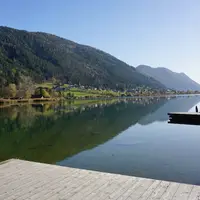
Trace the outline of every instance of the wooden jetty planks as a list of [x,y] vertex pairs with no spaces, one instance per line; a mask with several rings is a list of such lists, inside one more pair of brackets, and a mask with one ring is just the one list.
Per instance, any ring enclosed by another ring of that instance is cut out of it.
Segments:
[[196,200],[200,199],[200,186],[184,184],[166,181],[157,180],[114,174],[98,172],[87,170],[77,169],[52,165],[13,159],[3,163],[0,166],[0,200],[28,200],[26,199],[33,200],[37,199],[46,200],[69,200],[67,199],[76,200],[103,200],[107,199],[118,200],[160,200]]

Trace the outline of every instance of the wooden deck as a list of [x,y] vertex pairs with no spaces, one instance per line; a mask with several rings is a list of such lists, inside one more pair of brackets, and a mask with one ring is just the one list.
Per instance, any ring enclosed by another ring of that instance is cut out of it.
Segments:
[[191,116],[200,117],[200,113],[192,112],[171,112],[167,114],[170,115],[174,115],[179,116],[177,115],[186,116]]
[[86,170],[70,168],[38,163],[13,159],[0,164],[0,199],[3,200],[33,200],[37,199],[42,200],[82,200],[80,199],[89,200],[104,200],[108,199],[117,200],[159,200],[159,199],[166,200],[200,200],[200,186],[197,186],[157,180],[148,179],[114,174],[104,173]]
[[190,112],[170,112],[172,113],[168,113],[169,117],[169,123],[185,124],[194,125],[200,125],[200,113]]

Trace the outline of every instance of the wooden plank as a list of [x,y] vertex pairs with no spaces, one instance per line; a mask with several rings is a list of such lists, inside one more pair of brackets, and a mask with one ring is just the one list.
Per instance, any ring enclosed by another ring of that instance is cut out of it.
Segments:
[[[74,195],[70,197],[71,200],[82,199],[86,199],[87,196],[91,194],[94,190],[98,188],[107,181],[105,179],[105,174],[97,173],[95,176],[94,174],[95,178],[91,179],[90,180],[87,184],[84,184],[84,187],[80,189],[80,191],[75,193]],[[66,191],[64,191],[65,196],[63,197],[66,197]]]
[[161,196],[161,200],[167,200],[172,199],[174,195],[177,191],[180,185],[180,183],[171,183],[170,185],[164,193],[162,197]]
[[188,196],[189,197],[192,190],[194,186],[193,185],[181,184],[180,185],[178,189],[172,199],[173,200],[188,200]]
[[50,177],[44,181],[39,182],[42,184],[35,186],[35,185],[31,187],[27,188],[23,195],[20,194],[20,199],[22,200],[26,200],[27,198],[32,199],[36,199],[42,197],[50,192],[51,192],[52,189],[55,189],[59,187],[60,185],[58,184],[63,182],[63,180],[69,181],[73,181],[73,179],[77,176],[75,175],[79,175],[79,171],[78,169],[71,172],[66,176],[59,176],[55,179],[51,179]]
[[148,198],[148,200],[153,200],[160,199],[163,195],[170,185],[170,182],[162,181],[159,185],[152,193]]
[[154,180],[150,179],[145,179],[147,180],[143,180],[141,185],[133,190],[131,194],[128,196],[127,200],[136,200],[142,196],[146,191],[154,182]]
[[200,113],[192,112],[169,112],[168,115],[191,115],[195,116],[200,117]]
[[159,185],[161,182],[160,180],[155,180],[151,186],[142,194],[138,200],[146,200],[153,192]]
[[169,117],[169,123],[180,124],[196,125],[200,125],[200,113],[194,113],[184,112],[181,112],[177,113],[168,113]]
[[[26,163],[25,162],[21,162],[17,160],[11,159],[9,160],[3,164],[0,165],[0,178],[3,177],[11,175],[9,174],[14,174],[18,171],[22,169],[23,166],[24,168]],[[37,164],[36,162],[35,164]]]
[[[1,177],[0,180],[0,200],[33,200],[37,199],[48,200],[66,199],[75,200],[102,200],[106,199],[117,200],[185,200],[200,200],[200,186],[196,186],[157,180],[120,175],[116,174],[112,174],[72,168],[32,162],[16,160],[10,160],[9,162],[5,162],[0,168]],[[15,169],[17,173],[12,173]]]
[[[71,196],[75,195],[75,194],[80,192],[84,187],[91,184],[91,183],[96,177],[88,171],[80,174],[72,180],[66,181],[65,180],[57,186],[56,187],[55,189],[51,189],[51,191],[45,194],[43,197],[44,200],[48,200],[58,198],[60,196],[61,196],[63,189],[65,189],[65,191],[68,191],[66,197],[64,198],[68,199],[71,199]],[[63,188],[67,186],[69,187],[67,188]]]
[[[97,197],[100,193],[104,193],[102,192],[107,190],[106,189],[111,182],[113,182],[114,179],[116,182],[117,179],[115,178],[120,178],[118,175],[115,177],[111,174],[107,174],[107,178],[104,185],[100,185],[98,192],[96,192],[95,197],[96,199]],[[65,197],[70,198],[72,197],[68,195],[69,196],[65,196]],[[101,177],[104,179],[105,179],[105,177]],[[89,199],[89,197],[86,198]]]
[[0,162],[0,170],[3,169],[14,166],[19,165],[20,165],[24,164],[16,159],[10,159],[8,160],[7,160]]
[[96,188],[92,191],[91,192],[87,197],[87,200],[91,200],[95,198],[96,198],[97,195],[103,191],[104,191],[105,188],[108,187],[111,182],[113,182],[115,177],[112,176],[114,175],[108,174],[107,173],[107,178],[105,179],[106,178],[102,179],[105,181],[100,185],[101,186]]
[[[50,168],[48,169],[44,167],[44,168],[39,167],[37,168],[33,167],[31,171],[29,167],[28,169],[21,168],[21,172],[16,174],[13,176],[11,176],[3,178],[4,179],[0,181],[0,193],[6,192],[9,186],[9,190],[13,191],[13,189],[17,189],[18,187],[22,186],[24,181],[25,181],[24,185],[25,184],[29,183],[25,180],[33,180],[33,173],[34,171],[36,175],[40,175],[38,173],[43,170],[45,169],[47,171],[52,171],[52,169]],[[21,182],[20,183],[20,184],[17,183]]]
[[121,188],[112,193],[109,197],[109,199],[115,200],[117,199],[124,193],[129,189],[130,189],[130,187],[136,183],[137,179],[136,177],[131,178],[133,179],[128,179],[121,187]]
[[194,186],[189,196],[188,200],[200,200],[200,186]]
[[134,184],[133,185],[133,186],[123,193],[118,199],[119,200],[123,200],[129,198],[129,196],[143,184],[144,184],[144,183],[146,180],[147,179],[139,178],[137,182]]
[[[60,180],[63,176],[62,177],[58,175],[58,176],[53,175],[52,171],[50,169],[52,168],[50,168],[48,169],[52,176],[50,177],[47,176],[42,173],[38,174],[38,176],[34,177],[32,175],[30,179],[27,179],[23,181],[23,182],[19,180],[20,182],[19,187],[17,187],[13,190],[10,193],[9,191],[8,199],[11,199],[17,196],[17,197],[21,197],[21,199],[23,199],[25,195],[26,198],[28,193],[29,198],[32,194],[34,190],[34,192],[39,192],[45,186],[46,186],[51,183],[52,184],[56,181]],[[66,172],[66,176],[69,172],[70,175],[72,175],[78,171],[76,170],[69,170],[67,171]],[[43,168],[42,168],[43,170],[45,169]],[[33,172],[34,174],[34,171]]]
[[118,190],[121,186],[128,178],[125,176],[119,176],[117,180],[114,180],[114,179],[108,184],[106,188],[98,193],[97,194],[95,197],[95,199],[99,200],[103,200],[108,198],[114,191]]
[[45,195],[43,199],[49,199],[51,196],[51,199],[58,198],[58,196],[61,197],[63,190],[69,194],[71,194],[72,191],[77,190],[77,189],[80,185],[83,186],[83,184],[87,184],[90,179],[90,182],[92,178],[96,178],[97,177],[90,175],[93,174],[89,171],[85,170],[80,170],[80,173],[73,179],[68,179],[68,181],[64,180],[62,181],[64,182],[60,182],[58,186],[54,189],[53,189]]

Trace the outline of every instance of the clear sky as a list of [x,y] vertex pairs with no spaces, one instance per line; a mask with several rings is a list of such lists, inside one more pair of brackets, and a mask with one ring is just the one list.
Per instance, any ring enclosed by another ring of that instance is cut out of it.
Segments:
[[82,44],[86,44],[98,48],[107,52],[135,67],[140,64],[146,64],[155,67],[166,67],[177,72],[184,72],[192,78],[200,83],[200,0],[0,0],[0,25],[9,26],[14,28],[23,29],[31,31],[40,31],[52,33],[77,42]]

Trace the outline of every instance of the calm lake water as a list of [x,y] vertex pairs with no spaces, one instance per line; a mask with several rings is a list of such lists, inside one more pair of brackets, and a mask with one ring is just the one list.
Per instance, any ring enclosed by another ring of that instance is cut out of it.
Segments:
[[17,158],[79,168],[144,177],[196,184],[200,184],[200,126],[183,125],[167,124],[168,119],[167,112],[174,111],[194,111],[195,105],[199,105],[200,97],[194,95],[193,97],[163,98],[150,98],[106,101],[76,102],[65,102],[61,104],[49,104],[21,105],[6,107],[0,106],[0,161],[12,158]]

